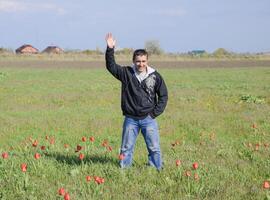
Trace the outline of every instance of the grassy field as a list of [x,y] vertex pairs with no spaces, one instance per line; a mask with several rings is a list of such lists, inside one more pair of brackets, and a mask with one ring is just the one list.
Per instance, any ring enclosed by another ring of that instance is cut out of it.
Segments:
[[[138,138],[135,149],[134,164],[130,169],[122,170],[117,167],[123,117],[120,108],[120,83],[103,68],[96,69],[10,68],[0,68],[0,154],[0,199],[65,199],[57,192],[62,187],[70,195],[70,199],[259,199],[270,199],[270,190],[262,188],[264,181],[270,180],[270,67],[257,67],[255,68],[231,68],[163,69],[159,70],[166,81],[169,93],[169,101],[166,111],[157,119],[160,126],[161,144],[164,161],[164,170],[159,172],[147,166],[147,153],[145,144],[141,135]],[[191,167],[195,161],[200,166],[196,170]],[[27,164],[26,173],[20,168],[23,163]],[[86,156],[82,160],[78,159],[80,153]],[[176,167],[176,160],[181,160],[181,164]],[[76,152],[78,145],[82,146],[82,150]],[[91,177],[90,181],[85,180],[87,176]],[[92,136],[94,141],[88,140]],[[87,140],[83,141],[84,136]]]

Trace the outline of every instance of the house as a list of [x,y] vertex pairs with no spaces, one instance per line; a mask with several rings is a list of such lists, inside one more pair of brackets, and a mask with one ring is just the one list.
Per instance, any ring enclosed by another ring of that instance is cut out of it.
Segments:
[[15,50],[16,54],[35,54],[39,53],[39,50],[28,44],[25,44]]
[[204,50],[191,50],[193,51],[187,53],[190,55],[195,56],[199,56],[207,52]]
[[61,48],[56,46],[48,46],[47,48],[42,51],[42,53],[46,53],[59,54],[64,52],[65,51]]

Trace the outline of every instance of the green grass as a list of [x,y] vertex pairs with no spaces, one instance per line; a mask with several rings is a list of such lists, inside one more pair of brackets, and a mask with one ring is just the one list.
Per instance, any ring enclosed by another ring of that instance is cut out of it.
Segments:
[[[159,69],[166,82],[169,93],[169,101],[166,111],[157,119],[160,127],[161,143],[164,161],[164,170],[160,173],[146,166],[147,160],[147,151],[141,134],[136,143],[133,166],[125,171],[118,168],[118,157],[123,117],[120,108],[120,83],[104,69],[17,69],[0,68],[0,153],[9,152],[9,159],[0,159],[0,199],[64,199],[57,194],[60,187],[64,187],[69,193],[72,199],[259,199],[270,198],[270,191],[262,188],[263,181],[270,180],[270,147],[266,147],[270,142],[270,68],[258,68],[172,69]],[[87,175],[105,177],[105,183],[98,185],[92,180],[88,183],[85,178]],[[87,155],[81,163],[75,150],[78,144],[84,146],[82,153]],[[80,141],[83,136],[95,136],[94,143]],[[101,145],[105,139],[113,149],[111,152]],[[21,163],[28,163],[27,173],[23,173],[20,168]],[[192,162],[199,162],[199,170],[192,170]],[[33,147],[30,139],[39,141],[38,147]],[[187,169],[193,173],[191,177],[184,176]],[[37,151],[42,157],[38,160],[33,159]],[[176,167],[175,162],[179,158],[183,165]],[[197,182],[193,177],[197,172],[200,178]],[[50,138],[55,138],[55,144],[49,144]],[[47,146],[45,152],[40,149],[41,145]],[[259,149],[255,150],[255,144],[259,144]],[[180,144],[172,146],[178,140]],[[64,148],[64,144],[68,144],[69,148]],[[256,128],[251,127],[256,123]],[[49,136],[48,141],[44,136]]]

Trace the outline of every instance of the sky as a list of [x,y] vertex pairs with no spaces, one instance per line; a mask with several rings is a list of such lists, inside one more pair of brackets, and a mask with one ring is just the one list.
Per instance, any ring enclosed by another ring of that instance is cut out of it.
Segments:
[[181,53],[196,50],[205,50],[210,53],[214,51],[218,48],[224,48],[229,51],[240,53],[270,52],[270,0],[165,0],[91,0],[0,0],[0,47],[11,48],[14,50],[24,44],[30,44],[42,51],[49,45],[55,45],[64,49],[75,50],[95,49],[98,48],[102,50],[106,49],[105,37],[106,33],[111,32],[114,36],[117,42],[117,48],[144,48],[145,42],[154,40],[159,42],[160,47],[166,52]]

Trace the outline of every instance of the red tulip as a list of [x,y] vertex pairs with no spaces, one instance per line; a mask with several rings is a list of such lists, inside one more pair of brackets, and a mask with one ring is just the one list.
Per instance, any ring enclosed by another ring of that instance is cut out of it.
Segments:
[[98,182],[103,183],[105,182],[105,179],[103,178],[98,179],[101,180]]
[[70,146],[68,144],[64,144],[64,148],[68,148]]
[[64,198],[64,200],[70,200],[70,196],[69,193],[65,193]]
[[123,155],[125,154],[121,154],[118,156],[119,160],[123,160],[125,156]]
[[91,176],[86,176],[86,180],[88,183],[91,179]]
[[82,150],[82,146],[78,145],[77,146],[77,152],[81,150]]
[[97,176],[94,177],[96,183],[99,184],[101,184],[105,182],[105,179]]
[[79,159],[82,160],[84,159],[85,155],[81,153],[79,155]]
[[36,159],[40,159],[41,155],[39,153],[35,153],[34,158]]
[[41,146],[41,150],[45,150],[47,148],[45,146]]
[[86,137],[82,137],[82,141],[85,142],[86,142],[87,138],[86,140]]
[[2,155],[3,159],[7,159],[8,158],[8,154],[9,153],[6,152],[2,153]]
[[22,162],[21,167],[22,172],[26,172],[27,170],[27,164],[25,163],[23,163]]
[[92,136],[89,138],[91,142],[94,142],[95,140],[96,139]]
[[38,143],[38,141],[36,139],[32,144],[33,147],[37,147]]
[[181,161],[180,160],[176,160],[176,166],[180,166],[181,165]]
[[264,189],[269,189],[270,188],[270,184],[269,181],[264,181],[263,186]]
[[199,168],[197,167],[199,167],[197,162],[194,162],[193,165],[193,169],[195,169],[195,170]]
[[108,141],[106,140],[105,139],[102,143],[103,148],[104,147],[108,146]]
[[60,188],[58,191],[58,194],[62,196],[66,195],[65,194],[65,192],[64,188]]

